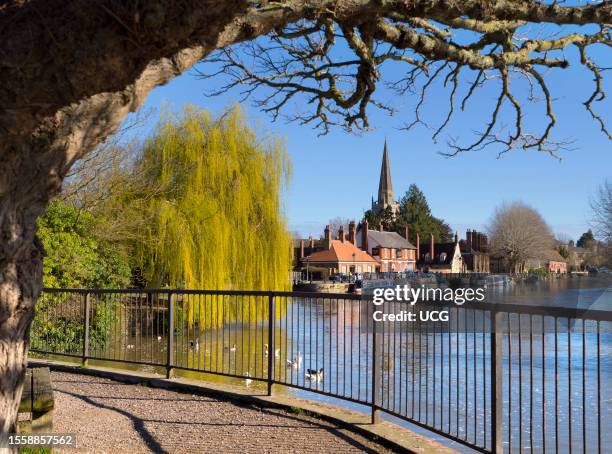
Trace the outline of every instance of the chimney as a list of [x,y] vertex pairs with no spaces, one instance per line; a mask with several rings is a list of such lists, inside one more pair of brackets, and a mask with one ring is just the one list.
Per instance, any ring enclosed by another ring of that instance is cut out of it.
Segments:
[[370,251],[369,250],[368,237],[368,233],[369,225],[367,220],[364,220],[361,225],[362,233],[362,238],[361,236],[362,242],[362,249],[366,252]]
[[344,231],[344,227],[341,225],[338,232],[338,237],[340,241],[344,243],[345,239]]
[[430,235],[430,255],[432,262],[434,259],[435,248],[434,241],[434,236],[432,232]]
[[472,237],[471,230],[469,229],[467,229],[466,234],[466,241],[468,252],[472,247]]
[[328,224],[325,229],[325,245],[328,250],[331,249],[332,240],[330,227]]
[[351,221],[349,224],[349,242],[353,244],[354,245],[356,245],[356,225],[355,221]]
[[314,240],[311,235],[309,238],[309,251],[311,254],[314,250]]
[[408,225],[404,225],[403,228],[403,236],[408,242],[409,240],[409,229]]
[[475,235],[475,238],[473,238],[473,242],[475,239],[475,250],[477,251],[481,251],[481,245],[482,235],[480,232],[476,232],[472,234]]
[[299,259],[300,260],[302,260],[304,257],[304,241],[302,238],[300,241]]
[[416,234],[416,257],[417,261],[420,260],[420,239],[418,231]]
[[483,240],[482,248],[483,246],[482,252],[488,252],[488,238],[486,234],[483,234],[482,242]]

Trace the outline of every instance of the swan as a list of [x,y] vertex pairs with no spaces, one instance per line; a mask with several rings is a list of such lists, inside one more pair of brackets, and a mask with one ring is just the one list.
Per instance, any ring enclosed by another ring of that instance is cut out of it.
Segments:
[[[264,350],[265,356],[268,356],[269,354],[269,348],[268,344],[264,344]],[[280,357],[280,348],[276,348],[275,351],[275,357],[278,358]]]
[[301,366],[303,358],[300,352],[298,352],[296,357],[293,358],[293,360],[287,360],[287,366],[295,369],[299,369]]
[[251,375],[249,372],[246,372],[245,375],[247,378],[245,379],[245,383],[247,387],[250,386],[252,382]]
[[227,345],[225,348],[225,350],[229,350],[231,352],[235,352],[237,351],[237,347],[235,343],[233,344],[232,345],[228,347]]

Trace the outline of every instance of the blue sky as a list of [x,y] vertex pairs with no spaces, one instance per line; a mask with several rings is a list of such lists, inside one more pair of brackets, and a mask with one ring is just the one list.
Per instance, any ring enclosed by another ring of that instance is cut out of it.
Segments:
[[[356,135],[337,129],[319,138],[319,131],[280,119],[273,124],[269,117],[246,102],[242,104],[252,124],[263,133],[270,132],[284,137],[293,167],[292,180],[284,196],[284,205],[290,228],[304,235],[318,236],[329,219],[337,217],[359,219],[370,205],[371,197],[376,194],[383,144],[386,136],[389,148],[395,197],[399,199],[413,182],[422,189],[429,201],[433,214],[444,219],[463,237],[466,228],[484,228],[496,206],[505,201],[520,200],[536,208],[555,231],[576,238],[589,227],[589,200],[599,184],[612,176],[612,143],[601,134],[582,106],[592,87],[591,77],[583,69],[557,70],[548,75],[558,117],[557,138],[573,140],[572,150],[559,152],[561,161],[539,152],[512,151],[499,158],[495,149],[464,153],[451,159],[443,156],[449,135],[468,141],[472,131],[484,125],[496,93],[485,89],[474,100],[469,111],[458,116],[436,144],[432,140],[432,130],[418,128],[407,132],[399,129],[402,124],[411,120],[415,97],[399,97],[382,86],[377,92],[382,100],[394,103],[399,113],[392,117],[375,111],[370,115],[373,130]],[[199,79],[192,71],[153,91],[143,108],[157,111],[165,105],[177,110],[186,104],[194,104],[218,113],[238,101],[240,92],[235,90],[218,97],[207,97],[205,92],[218,83]],[[448,103],[448,90],[438,84],[426,100],[425,111],[434,126],[441,123]],[[542,103],[526,109],[525,123],[542,128]],[[607,100],[596,108],[612,123],[612,103]],[[145,127],[136,133],[142,137],[149,133],[159,116],[153,114]],[[383,75],[389,78],[401,74],[401,67],[383,68]],[[516,92],[524,95],[527,88],[517,83]],[[506,124],[514,120],[507,115]],[[205,62],[199,68],[207,70]]]

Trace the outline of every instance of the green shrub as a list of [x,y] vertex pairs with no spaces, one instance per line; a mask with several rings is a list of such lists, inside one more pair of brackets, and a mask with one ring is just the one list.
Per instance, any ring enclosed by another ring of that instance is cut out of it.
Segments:
[[117,246],[96,238],[94,231],[97,220],[91,213],[79,210],[71,205],[60,200],[52,200],[44,215],[39,218],[38,225],[38,236],[47,252],[43,262],[43,283],[44,287],[61,288],[117,288],[129,286],[131,274],[127,255]]

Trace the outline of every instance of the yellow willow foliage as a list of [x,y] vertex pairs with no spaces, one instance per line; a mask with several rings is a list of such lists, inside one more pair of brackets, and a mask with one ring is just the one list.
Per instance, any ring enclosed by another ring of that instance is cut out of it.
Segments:
[[[292,256],[291,239],[281,207],[281,191],[288,178],[289,164],[286,152],[278,137],[267,141],[258,140],[254,131],[248,127],[239,108],[233,108],[217,120],[205,111],[190,106],[179,115],[167,114],[160,124],[157,133],[145,143],[138,167],[144,172],[147,187],[156,189],[145,198],[144,207],[150,220],[137,245],[140,260],[150,287],[173,287],[193,289],[236,290],[288,290],[291,284],[290,273]],[[224,304],[215,308],[235,320],[238,315],[232,305]],[[194,314],[209,312],[203,307],[189,309],[189,321],[193,322]],[[248,312],[263,314],[261,308],[248,303]]]

